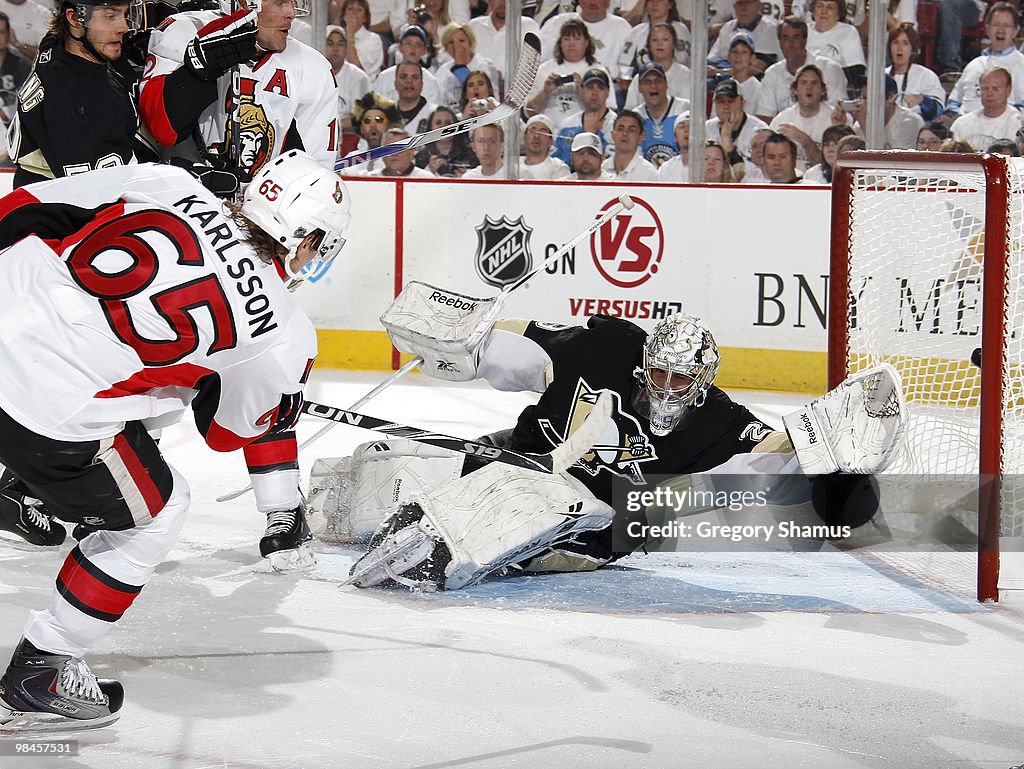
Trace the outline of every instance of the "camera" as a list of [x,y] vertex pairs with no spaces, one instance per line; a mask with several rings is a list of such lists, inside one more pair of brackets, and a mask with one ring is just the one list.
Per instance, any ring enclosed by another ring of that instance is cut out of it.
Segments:
[[841,100],[840,105],[844,111],[848,112],[852,112],[855,110],[858,100]]
[[473,107],[484,110],[488,110],[489,105],[487,99],[477,99],[472,102]]
[[556,82],[557,85],[565,85],[574,83],[574,75],[562,75],[557,77]]
[[413,11],[416,17],[417,23],[422,26],[424,24],[432,18],[432,16],[428,8],[425,4],[420,3],[414,6]]

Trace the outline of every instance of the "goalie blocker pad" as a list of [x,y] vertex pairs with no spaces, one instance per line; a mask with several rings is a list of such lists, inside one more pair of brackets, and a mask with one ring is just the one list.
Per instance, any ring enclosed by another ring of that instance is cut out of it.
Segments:
[[907,419],[907,408],[904,400],[900,376],[894,367],[887,363],[848,377],[836,388],[797,411],[784,417],[784,424],[797,455],[802,471],[809,476],[826,475],[837,472],[856,474],[875,474],[889,466],[901,450]]
[[417,281],[410,281],[380,318],[394,346],[401,352],[419,356],[425,360],[420,369],[429,376],[449,381],[469,381],[476,378],[479,353],[501,309],[500,297],[484,298],[472,297]]

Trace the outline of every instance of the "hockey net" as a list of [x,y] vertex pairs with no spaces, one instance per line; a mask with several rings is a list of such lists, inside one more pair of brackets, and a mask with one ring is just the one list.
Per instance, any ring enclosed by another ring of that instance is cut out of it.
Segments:
[[[977,593],[980,600],[997,599],[1001,541],[1005,556],[1024,542],[1024,363],[1024,161],[992,156],[905,152],[860,152],[845,156],[837,168],[833,188],[829,353],[829,387],[834,387],[848,374],[888,361],[900,372],[910,415],[904,451],[881,480],[883,516],[892,524],[929,537],[965,531],[975,538],[959,536],[961,550],[977,553]],[[974,576],[974,556],[958,561]],[[971,361],[981,347],[981,367]],[[957,536],[945,536],[946,544],[957,545]],[[1024,587],[1004,581],[999,587]]]

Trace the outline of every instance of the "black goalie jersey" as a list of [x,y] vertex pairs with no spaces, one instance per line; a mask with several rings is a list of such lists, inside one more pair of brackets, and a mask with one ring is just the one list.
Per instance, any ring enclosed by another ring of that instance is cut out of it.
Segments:
[[[620,319],[599,315],[591,318],[586,328],[513,320],[497,323],[494,338],[481,363],[480,374],[499,389],[532,389],[543,392],[537,404],[524,409],[512,433],[510,449],[544,454],[563,441],[585,419],[603,388],[612,392],[615,399],[612,421],[594,448],[569,470],[600,499],[613,505],[613,483],[643,482],[650,475],[681,475],[709,470],[738,454],[751,452],[772,430],[716,386],[710,387],[705,404],[692,411],[678,429],[661,438],[652,434],[647,417],[638,410],[634,397],[639,387],[634,371],[641,366],[646,332],[635,324]],[[523,339],[509,339],[508,333],[519,334]]]

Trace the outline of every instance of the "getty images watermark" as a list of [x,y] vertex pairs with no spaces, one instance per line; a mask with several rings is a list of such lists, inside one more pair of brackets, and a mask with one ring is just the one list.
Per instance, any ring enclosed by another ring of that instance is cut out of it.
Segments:
[[852,527],[845,525],[826,525],[819,518],[810,519],[802,510],[792,509],[783,517],[768,515],[768,508],[776,504],[780,497],[778,491],[768,487],[760,488],[748,477],[727,479],[721,476],[718,488],[681,484],[677,478],[666,478],[663,482],[642,488],[621,486],[616,489],[628,514],[613,535],[625,537],[629,542],[644,542],[648,549],[666,550],[711,549],[718,547],[733,549],[738,545],[743,549],[786,549],[793,540],[830,540],[850,537]]

